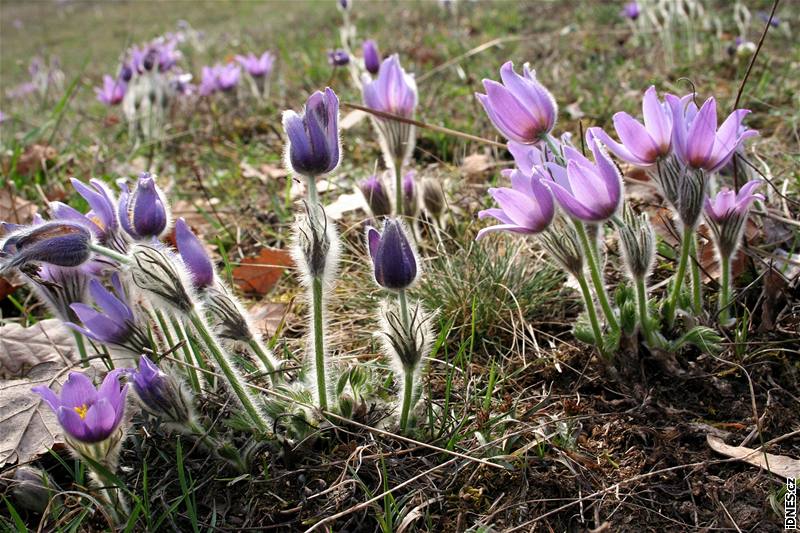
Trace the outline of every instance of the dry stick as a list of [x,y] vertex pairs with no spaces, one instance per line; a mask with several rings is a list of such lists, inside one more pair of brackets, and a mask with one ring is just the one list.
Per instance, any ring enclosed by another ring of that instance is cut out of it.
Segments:
[[[506,467],[487,460],[475,457],[455,451],[446,449],[376,428],[357,422],[327,411],[320,411],[326,416],[374,433],[411,444],[427,448],[442,453],[488,466],[505,470]],[[302,402],[271,389],[264,388],[250,383],[245,384],[249,388],[275,396],[279,398],[310,409],[317,409],[316,406]],[[164,357],[177,364],[185,366],[190,366],[201,372],[219,377],[224,377],[216,372],[192,365],[171,356]]]
[[[749,78],[752,69],[762,47],[764,41],[771,25],[780,0],[774,0],[771,12],[768,19],[765,24],[764,29],[758,42],[756,50],[752,56],[738,90],[737,95],[732,110],[737,109],[746,84]],[[739,188],[738,183],[738,177],[737,158],[733,157],[733,167],[734,191],[738,192]]]
[[444,127],[430,124],[417,120],[404,117],[398,115],[377,110],[358,104],[344,102],[346,103],[339,104],[344,107],[365,112],[381,118],[406,123],[421,128],[442,133],[472,141],[491,145],[500,148],[506,148],[506,144]]
[[537,38],[531,35],[525,35],[521,36],[499,37],[484,43],[466,52],[448,60],[416,78],[418,84],[422,82],[426,79],[435,75],[453,65],[465,59],[478,54],[488,49],[507,42],[527,40]]

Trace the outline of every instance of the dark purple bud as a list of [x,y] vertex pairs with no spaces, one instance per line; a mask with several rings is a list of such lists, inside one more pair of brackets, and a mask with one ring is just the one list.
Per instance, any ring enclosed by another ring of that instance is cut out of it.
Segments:
[[176,223],[175,230],[175,238],[178,251],[184,264],[188,270],[192,279],[193,286],[197,289],[201,290],[209,287],[213,285],[215,276],[214,267],[203,244],[197,236],[193,233],[188,225],[183,218],[179,218]]
[[[142,238],[151,237],[159,238],[167,228],[169,220],[167,205],[162,192],[157,185],[153,176],[146,172],[140,175],[136,188],[127,199],[127,215],[129,222],[126,229],[130,228],[133,236]],[[126,195],[124,190],[121,198]]]
[[370,39],[364,41],[362,45],[364,64],[367,71],[372,74],[378,74],[380,68],[381,58],[376,42]]
[[415,253],[405,233],[402,223],[395,219],[390,218],[385,221],[382,233],[373,227],[367,228],[367,243],[373,263],[375,280],[382,287],[393,290],[402,290],[411,286],[416,279],[418,273]]
[[324,93],[317,91],[309,97],[302,115],[290,110],[283,113],[283,124],[289,140],[289,147],[287,151],[287,164],[294,172],[307,176],[314,177],[332,172],[340,163],[340,154],[338,120],[339,100],[332,89],[326,88]]
[[373,216],[377,218],[389,215],[392,209],[390,198],[382,181],[377,175],[373,175],[359,185],[361,191]]
[[346,11],[350,8],[351,5],[350,0],[338,0],[337,3],[339,8]]
[[19,466],[15,471],[11,486],[10,492],[16,505],[20,508],[40,514],[46,510],[51,498],[58,497],[56,487],[49,475],[45,471],[28,466]]
[[142,61],[142,65],[145,70],[150,71],[155,65],[158,59],[158,52],[155,48],[150,48],[147,52]]
[[119,79],[126,83],[130,81],[133,75],[133,71],[131,67],[127,64],[123,64],[120,69],[119,75]]
[[336,67],[343,66],[347,65],[350,61],[349,54],[345,51],[341,49],[337,49],[328,52],[328,60],[329,64]]
[[191,412],[187,400],[182,393],[180,385],[173,376],[162,371],[147,356],[142,355],[139,360],[138,370],[134,370],[129,373],[133,388],[145,410],[156,416],[165,417],[168,421],[186,423],[191,419]]
[[86,225],[68,221],[57,221],[22,228],[8,236],[0,245],[0,271],[10,269],[23,267],[31,263],[46,263],[57,266],[68,267],[77,267],[88,261],[91,255],[90,246],[92,242],[91,233]]

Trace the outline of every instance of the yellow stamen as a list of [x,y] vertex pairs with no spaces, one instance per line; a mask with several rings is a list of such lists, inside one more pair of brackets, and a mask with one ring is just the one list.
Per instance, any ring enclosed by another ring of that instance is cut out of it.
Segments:
[[74,409],[79,415],[82,420],[85,419],[87,412],[89,407],[85,404],[82,405],[78,407],[74,407]]

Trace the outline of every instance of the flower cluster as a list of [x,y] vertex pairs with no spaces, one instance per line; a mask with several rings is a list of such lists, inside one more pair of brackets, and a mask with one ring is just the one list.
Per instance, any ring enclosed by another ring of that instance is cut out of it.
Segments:
[[[750,182],[737,195],[725,190],[713,202],[707,198],[709,180],[728,164],[746,140],[757,134],[742,124],[748,110],[735,110],[718,127],[716,102],[713,96],[697,107],[694,95],[680,97],[667,93],[661,101],[654,86],[647,89],[642,100],[643,123],[623,111],[614,115],[613,122],[619,142],[601,128],[589,128],[584,141],[591,154],[591,159],[576,148],[565,135],[560,141],[552,136],[557,108],[551,93],[539,83],[527,64],[519,76],[509,61],[500,70],[503,84],[485,79],[486,94],[477,95],[494,125],[507,139],[517,167],[503,172],[512,185],[488,190],[499,206],[479,212],[479,218],[492,217],[501,223],[480,230],[478,238],[495,231],[540,235],[543,247],[580,283],[593,331],[591,335],[603,353],[607,353],[606,338],[595,309],[595,297],[602,309],[611,339],[618,338],[622,321],[621,310],[614,310],[607,295],[598,240],[607,221],[613,221],[619,230],[621,250],[628,272],[637,288],[640,330],[653,347],[661,338],[652,335],[646,281],[655,257],[655,236],[646,215],[636,215],[626,206],[624,220],[618,216],[623,202],[623,185],[620,172],[607,150],[623,161],[644,169],[659,187],[683,229],[681,257],[668,299],[664,303],[664,318],[671,327],[690,259],[696,252],[695,235],[705,207],[705,219],[712,228],[723,268],[739,244],[749,205],[761,196],[751,194],[759,182]],[[703,311],[699,272],[692,272],[693,312]],[[720,305],[729,300],[726,294],[728,281],[724,276]],[[588,267],[594,294],[585,278],[584,265]],[[562,217],[570,223],[553,223]],[[698,268],[693,257],[691,269]]]

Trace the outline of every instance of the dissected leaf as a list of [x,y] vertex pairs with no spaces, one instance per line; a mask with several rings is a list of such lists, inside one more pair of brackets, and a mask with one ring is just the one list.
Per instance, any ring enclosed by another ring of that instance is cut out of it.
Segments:
[[257,257],[243,259],[240,265],[232,269],[233,278],[237,285],[244,291],[263,295],[270,291],[287,267],[291,267],[294,263],[288,250],[271,248],[263,248]]
[[707,435],[707,441],[710,447],[716,452],[729,457],[737,459],[766,470],[785,479],[800,477],[800,460],[780,455],[776,455],[767,453],[742,446],[730,446],[717,437],[711,435]]
[[40,397],[31,391],[32,387],[39,385],[51,386],[56,383],[63,384],[67,379],[70,369],[61,362],[50,361],[34,366],[25,378],[0,382],[0,469],[8,464],[22,463],[30,461],[54,446],[63,443],[63,436],[55,415]]
[[42,363],[49,362],[56,362],[63,366],[68,366],[78,360],[77,352],[74,347],[72,333],[57,319],[47,319],[27,328],[13,323],[0,327],[0,379],[9,379],[25,377],[30,369]]

